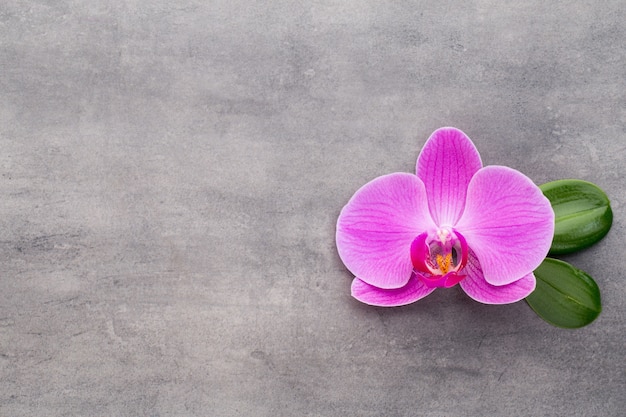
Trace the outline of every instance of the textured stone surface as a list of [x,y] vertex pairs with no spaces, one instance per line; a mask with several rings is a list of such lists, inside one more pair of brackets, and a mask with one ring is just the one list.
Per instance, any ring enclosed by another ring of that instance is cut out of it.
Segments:
[[[626,10],[623,1],[388,1],[276,1],[2,0],[0,18],[0,416],[486,416],[619,416],[626,407],[624,228],[626,133]],[[468,299],[458,288],[440,290],[414,305],[393,309],[371,308],[349,297],[350,274],[340,263],[334,245],[334,225],[339,211],[357,188],[376,176],[395,171],[412,171],[420,147],[435,127],[458,126],[474,139],[485,163],[513,166],[539,183],[562,178],[581,178],[598,184],[610,194],[615,212],[614,229],[599,245],[566,259],[595,277],[603,292],[604,312],[594,324],[576,331],[556,329],[541,321],[523,302],[507,306],[485,306]]]

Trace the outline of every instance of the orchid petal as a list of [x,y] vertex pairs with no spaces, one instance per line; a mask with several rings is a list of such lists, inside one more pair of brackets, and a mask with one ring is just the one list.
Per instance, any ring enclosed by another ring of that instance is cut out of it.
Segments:
[[391,307],[404,305],[412,303],[426,296],[435,290],[435,288],[429,288],[420,281],[414,274],[403,287],[395,289],[382,289],[371,285],[358,278],[353,279],[351,288],[352,296],[362,302],[370,305]]
[[480,156],[472,141],[461,131],[455,128],[439,128],[433,133],[425,144],[417,160],[416,169],[417,175],[425,184],[431,215],[437,225],[442,226],[452,226],[457,222],[463,211],[465,203],[467,188],[473,175],[482,167]]
[[376,178],[359,189],[340,213],[337,225],[336,238],[338,253],[346,267],[363,281],[380,288],[399,288],[404,286],[411,276],[413,268],[410,255],[410,247],[414,238],[425,230],[435,228],[429,213],[423,183],[414,175],[406,173],[395,173]]
[[509,284],[500,286],[490,285],[484,278],[480,264],[474,253],[471,250],[468,258],[468,262],[464,270],[466,277],[459,284],[468,296],[479,302],[487,304],[504,304],[513,303],[523,299],[535,290],[536,280],[532,272]]
[[476,173],[469,185],[465,210],[459,222],[455,227],[465,238],[469,246],[475,253],[480,263],[485,280],[490,284],[498,286],[509,284],[529,274],[543,261],[550,247],[554,231],[554,213],[549,202],[538,187],[526,176],[511,168],[499,166],[488,166]]

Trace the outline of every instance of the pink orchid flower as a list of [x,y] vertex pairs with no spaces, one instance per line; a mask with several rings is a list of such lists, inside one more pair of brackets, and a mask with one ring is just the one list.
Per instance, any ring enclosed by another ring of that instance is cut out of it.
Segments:
[[502,166],[482,166],[480,155],[471,140],[459,129],[442,127],[434,132],[423,147],[416,164],[417,175],[406,173],[394,173],[376,178],[358,190],[341,212],[337,222],[336,239],[338,252],[346,267],[356,276],[352,284],[352,295],[364,303],[381,306],[405,305],[421,299],[439,287],[447,288],[459,284],[466,294],[477,301],[488,304],[504,304],[520,301],[535,289],[534,271],[545,258],[550,247],[554,230],[554,212],[539,188],[528,177],[513,169]]

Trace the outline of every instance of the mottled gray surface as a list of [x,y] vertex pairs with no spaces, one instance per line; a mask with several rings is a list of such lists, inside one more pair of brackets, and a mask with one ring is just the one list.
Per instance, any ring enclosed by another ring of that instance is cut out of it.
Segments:
[[[603,1],[352,1],[124,0],[2,0],[0,15],[0,416],[619,416],[626,409],[624,227],[626,136],[626,10],[623,0]],[[507,306],[485,306],[468,299],[460,289],[440,290],[414,305],[393,309],[367,307],[349,297],[351,276],[338,259],[333,241],[337,214],[356,189],[374,177],[396,171],[412,171],[419,150],[432,130],[443,125],[457,126],[472,136],[486,163],[513,166],[539,183],[571,176],[595,182],[609,192],[615,213],[614,228],[604,242],[567,260],[593,275],[602,289],[604,312],[591,326],[575,331],[557,329],[543,322],[522,302]]]

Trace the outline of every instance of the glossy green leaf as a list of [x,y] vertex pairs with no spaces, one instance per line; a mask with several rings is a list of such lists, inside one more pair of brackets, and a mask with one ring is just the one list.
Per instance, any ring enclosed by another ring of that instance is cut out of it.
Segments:
[[600,313],[602,308],[599,288],[593,279],[586,273],[565,262],[547,257],[543,262],[534,272],[537,282],[536,289],[525,299],[531,308],[544,320],[557,327],[570,328],[583,327],[596,319]]
[[602,190],[593,184],[582,180],[567,179],[547,183],[539,186],[543,193],[550,201],[555,214],[555,233],[549,254],[561,254],[570,253],[590,246],[602,239],[608,232],[612,224],[613,216],[608,197]]

